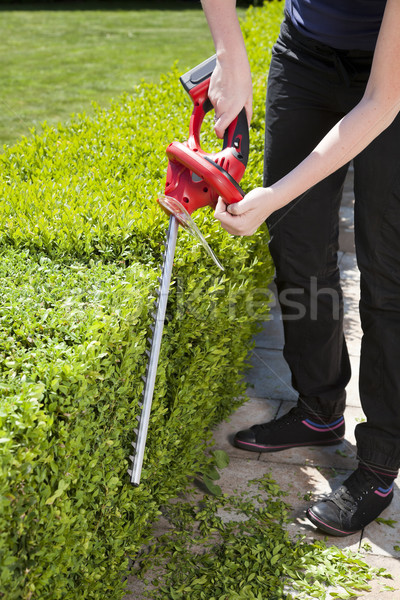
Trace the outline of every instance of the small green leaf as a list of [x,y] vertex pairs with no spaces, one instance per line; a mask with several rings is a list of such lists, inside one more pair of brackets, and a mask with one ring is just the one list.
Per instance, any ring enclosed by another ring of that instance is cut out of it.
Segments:
[[219,480],[220,478],[220,476],[218,472],[215,468],[216,467],[209,467],[205,473],[209,479],[215,480]]
[[375,519],[376,522],[380,524],[384,524],[390,527],[395,528],[395,524],[398,522],[395,520],[390,519],[386,519],[379,517]]
[[230,461],[229,456],[225,451],[221,450],[215,450],[211,452],[212,456],[215,458],[216,466],[221,469],[226,467],[228,466]]
[[210,493],[216,496],[220,496],[222,493],[220,486],[214,484],[212,480],[205,474],[203,476],[203,481]]

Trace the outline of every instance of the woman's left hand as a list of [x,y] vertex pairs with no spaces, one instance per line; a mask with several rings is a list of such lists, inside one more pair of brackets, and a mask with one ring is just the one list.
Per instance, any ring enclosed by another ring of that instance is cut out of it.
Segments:
[[273,197],[274,195],[272,188],[265,188],[259,187],[252,190],[238,203],[228,205],[219,197],[214,214],[215,218],[220,221],[223,228],[232,235],[244,236],[248,236],[252,235],[271,213],[275,210]]

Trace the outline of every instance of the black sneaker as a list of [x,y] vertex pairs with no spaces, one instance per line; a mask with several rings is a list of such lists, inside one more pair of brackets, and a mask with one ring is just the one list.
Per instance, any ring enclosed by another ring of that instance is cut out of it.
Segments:
[[361,530],[378,517],[383,510],[392,502],[394,483],[389,484],[380,484],[376,477],[372,476],[368,470],[359,467],[339,488],[325,499],[307,510],[307,516],[312,523],[321,530],[331,535],[338,536],[347,536]]
[[247,450],[258,452],[274,452],[301,446],[330,445],[339,444],[344,437],[345,429],[344,417],[342,416],[328,423],[316,417],[312,417],[301,408],[295,407],[282,417],[263,424],[255,425],[248,429],[240,431],[234,436],[234,443],[237,447]]

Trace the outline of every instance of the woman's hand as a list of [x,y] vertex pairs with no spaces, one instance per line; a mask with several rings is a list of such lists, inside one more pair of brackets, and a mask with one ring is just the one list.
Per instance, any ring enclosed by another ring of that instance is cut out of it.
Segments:
[[233,235],[244,236],[251,236],[273,211],[278,207],[274,192],[271,188],[265,188],[259,187],[252,190],[238,203],[227,205],[220,197],[214,212],[215,218],[220,221],[223,228],[229,233]]
[[208,94],[215,111],[215,117],[214,130],[218,138],[223,138],[226,129],[241,111],[244,106],[245,108],[249,127],[252,116],[252,83],[250,69],[246,55],[244,52],[240,57],[232,61],[230,57],[225,60],[218,59],[213,73],[211,77],[209,90]]

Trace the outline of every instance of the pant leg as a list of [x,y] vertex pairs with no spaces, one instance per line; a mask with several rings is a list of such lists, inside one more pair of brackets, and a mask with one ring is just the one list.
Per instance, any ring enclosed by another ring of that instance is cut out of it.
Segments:
[[[345,388],[350,378],[350,364],[343,333],[343,305],[337,261],[339,221],[338,216],[344,181],[347,170],[347,165],[317,185],[301,198],[273,214],[267,222],[271,238],[270,249],[276,267],[276,281],[282,312],[285,336],[284,355],[292,374],[292,384],[299,394],[299,404],[327,419],[342,414],[345,406]],[[343,115],[338,108],[337,92],[342,84],[333,55],[319,49],[318,45],[305,43],[303,39],[293,41],[285,30],[275,47],[270,68],[267,95],[264,185],[271,185],[300,162]]]
[[354,163],[355,177],[355,234],[358,265],[361,273],[361,289],[360,312],[363,334],[361,352],[359,385],[361,402],[367,421],[356,426],[356,435],[359,458],[365,462],[395,470],[400,467],[400,143],[400,115],[391,126],[385,131],[357,157]]

